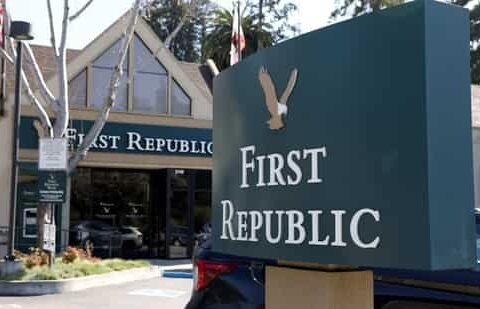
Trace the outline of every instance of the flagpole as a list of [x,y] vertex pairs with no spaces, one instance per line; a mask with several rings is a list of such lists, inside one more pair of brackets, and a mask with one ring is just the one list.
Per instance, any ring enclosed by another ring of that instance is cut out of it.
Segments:
[[241,42],[241,24],[240,7],[240,0],[238,0],[237,3],[238,24],[237,26],[238,28],[238,38],[237,42],[238,46],[237,48],[238,54],[238,58],[240,62],[242,59]]

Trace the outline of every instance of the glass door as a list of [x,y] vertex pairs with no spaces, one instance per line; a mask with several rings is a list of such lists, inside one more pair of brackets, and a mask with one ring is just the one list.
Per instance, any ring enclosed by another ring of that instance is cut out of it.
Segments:
[[192,178],[188,170],[178,169],[169,170],[169,188],[167,216],[169,218],[168,223],[168,233],[167,238],[168,254],[168,258],[187,258],[191,255],[193,234],[192,231],[192,213],[191,209],[193,193],[192,195],[191,177]]

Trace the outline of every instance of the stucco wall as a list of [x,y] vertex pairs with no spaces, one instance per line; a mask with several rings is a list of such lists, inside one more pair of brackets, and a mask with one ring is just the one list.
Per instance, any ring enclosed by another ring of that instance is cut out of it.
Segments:
[[7,251],[6,245],[3,244],[7,242],[6,235],[2,231],[9,223],[10,193],[10,187],[11,167],[12,135],[13,109],[10,104],[6,109],[7,116],[3,118],[0,118],[0,143],[1,147],[0,164],[0,258],[6,255]]
[[480,128],[473,128],[472,137],[473,135],[473,161],[474,173],[475,195],[475,206],[476,208],[480,208]]

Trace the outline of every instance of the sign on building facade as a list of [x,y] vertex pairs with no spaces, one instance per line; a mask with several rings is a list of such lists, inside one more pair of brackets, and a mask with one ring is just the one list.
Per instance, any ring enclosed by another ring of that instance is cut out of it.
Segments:
[[475,261],[473,180],[471,139],[468,10],[440,3],[422,0],[334,25],[290,40],[252,56],[221,74],[214,82],[214,105],[213,242],[214,250],[226,253],[279,260],[361,266],[418,269],[456,269],[473,267]]

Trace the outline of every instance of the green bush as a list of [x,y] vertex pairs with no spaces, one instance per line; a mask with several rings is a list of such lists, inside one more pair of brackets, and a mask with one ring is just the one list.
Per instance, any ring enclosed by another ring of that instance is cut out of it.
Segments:
[[3,280],[21,280],[25,281],[34,280],[54,280],[74,278],[92,275],[103,274],[111,272],[150,266],[150,263],[146,261],[136,261],[116,259],[106,260],[88,260],[76,259],[72,262],[65,263],[62,259],[58,259],[51,269],[46,265],[33,267],[17,274],[8,278],[3,278]]

